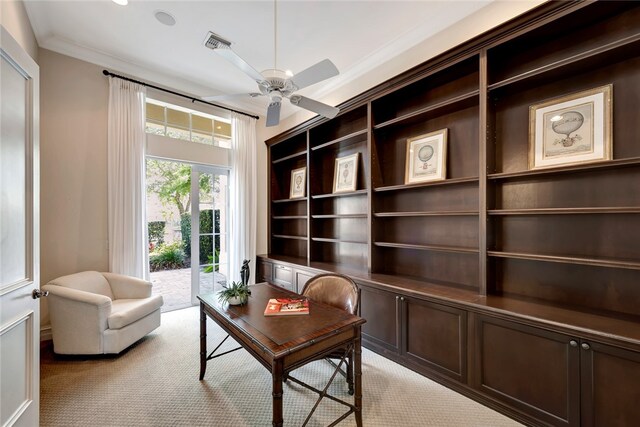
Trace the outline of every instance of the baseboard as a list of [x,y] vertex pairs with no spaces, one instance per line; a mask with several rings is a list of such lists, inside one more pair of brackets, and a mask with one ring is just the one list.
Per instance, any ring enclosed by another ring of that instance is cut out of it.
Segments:
[[48,325],[40,328],[40,341],[48,341],[52,340],[52,336],[51,327],[52,326]]

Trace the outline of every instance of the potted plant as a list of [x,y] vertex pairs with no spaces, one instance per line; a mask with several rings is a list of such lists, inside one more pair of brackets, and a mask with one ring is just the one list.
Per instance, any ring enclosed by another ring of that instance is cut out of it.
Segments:
[[223,287],[225,288],[218,293],[218,298],[221,303],[227,303],[230,305],[242,305],[246,303],[250,294],[249,285],[241,282],[237,282],[233,281],[230,285]]

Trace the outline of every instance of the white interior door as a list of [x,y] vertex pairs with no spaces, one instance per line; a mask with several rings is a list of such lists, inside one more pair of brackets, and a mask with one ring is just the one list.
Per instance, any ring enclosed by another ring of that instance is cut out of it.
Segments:
[[39,232],[38,227],[39,205],[38,201],[39,193],[38,153],[39,70],[37,65],[2,26],[0,42],[0,235],[0,426],[38,426],[39,419],[39,302],[33,294],[39,286]]

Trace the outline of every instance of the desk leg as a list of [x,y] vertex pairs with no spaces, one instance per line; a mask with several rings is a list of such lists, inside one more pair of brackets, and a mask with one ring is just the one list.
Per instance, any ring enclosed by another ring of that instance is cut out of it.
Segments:
[[272,378],[273,384],[272,388],[273,406],[273,419],[272,423],[274,427],[283,427],[283,359],[278,359],[273,361],[272,366]]
[[354,402],[356,423],[357,427],[362,427],[362,384],[361,361],[361,326],[356,326],[356,337],[354,343],[354,371],[355,389]]
[[200,375],[199,379],[203,380],[205,375],[206,369],[207,358],[206,329],[206,319],[207,317],[204,309],[204,305],[201,301],[200,306]]

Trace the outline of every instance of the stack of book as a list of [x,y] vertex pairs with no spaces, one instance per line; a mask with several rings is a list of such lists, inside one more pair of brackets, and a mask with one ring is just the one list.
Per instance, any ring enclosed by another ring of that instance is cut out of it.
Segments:
[[295,315],[309,314],[309,301],[305,298],[279,298],[277,299],[270,299],[265,309],[264,314],[266,316]]

